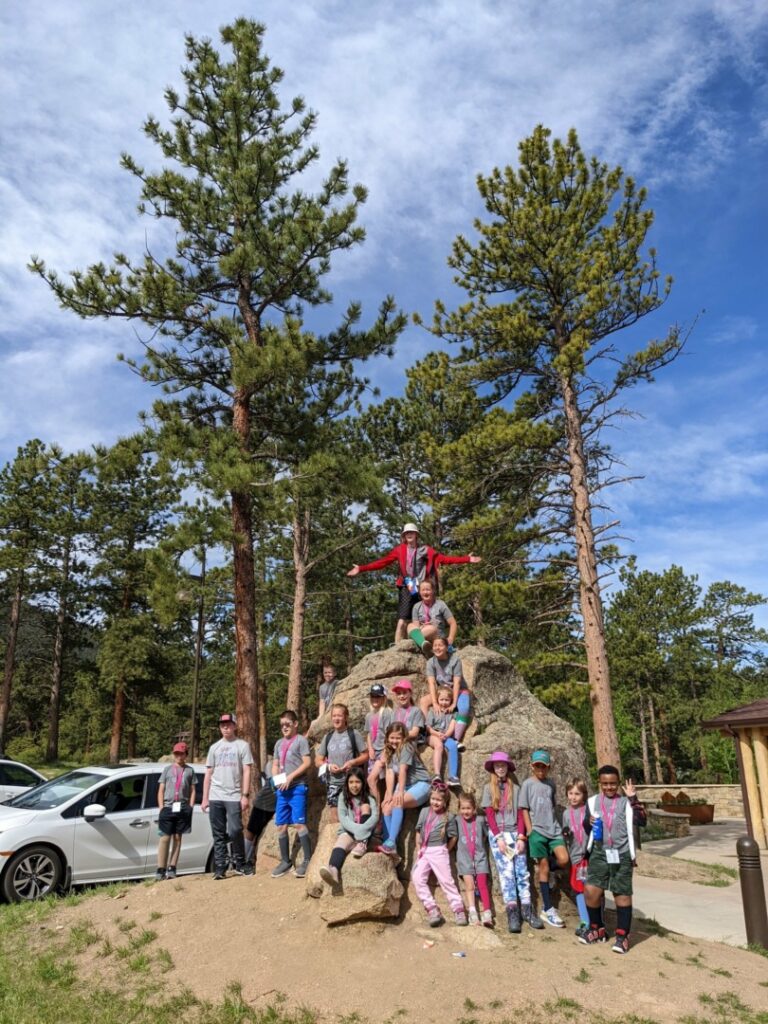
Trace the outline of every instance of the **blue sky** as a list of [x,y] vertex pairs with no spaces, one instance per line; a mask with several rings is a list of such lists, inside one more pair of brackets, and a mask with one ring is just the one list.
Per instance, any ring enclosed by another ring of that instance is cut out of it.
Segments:
[[[161,246],[154,222],[135,216],[136,182],[117,165],[122,149],[153,166],[158,161],[139,129],[148,112],[164,118],[163,87],[178,82],[185,31],[216,38],[219,26],[242,14],[267,23],[267,53],[286,72],[283,95],[303,94],[320,116],[317,138],[325,166],[338,155],[349,159],[351,175],[371,190],[363,218],[369,237],[363,248],[338,260],[330,282],[340,305],[359,297],[371,314],[382,295],[392,292],[403,307],[429,316],[434,298],[457,299],[445,261],[453,239],[479,211],[474,175],[516,160],[517,142],[541,121],[560,135],[575,125],[585,151],[622,166],[649,189],[660,268],[676,278],[671,300],[625,342],[633,346],[701,315],[683,356],[652,385],[632,393],[630,405],[640,413],[611,438],[636,481],[612,493],[624,536],[643,568],[662,570],[674,561],[706,583],[725,578],[768,594],[768,353],[765,346],[768,122],[768,7],[743,0],[682,0],[678,3],[554,2],[315,2],[106,2],[11,0],[0,9],[0,303],[0,367],[4,384],[0,415],[0,457],[5,462],[32,435],[74,449],[129,433],[153,394],[114,359],[118,351],[139,352],[137,333],[129,326],[84,322],[59,310],[42,284],[24,269],[33,252],[62,272],[110,257],[115,248],[138,254],[147,240]],[[409,327],[393,360],[376,367],[376,381],[386,394],[401,390],[406,368],[432,347],[424,331]]]

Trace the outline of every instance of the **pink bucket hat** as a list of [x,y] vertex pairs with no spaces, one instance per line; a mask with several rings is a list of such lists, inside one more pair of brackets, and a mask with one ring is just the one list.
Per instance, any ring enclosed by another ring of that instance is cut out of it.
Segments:
[[506,752],[500,751],[495,751],[488,759],[483,766],[488,773],[493,772],[493,765],[499,763],[504,763],[508,765],[510,772],[515,772],[515,764]]
[[399,690],[412,691],[413,689],[411,681],[407,679],[401,679],[392,687],[392,691],[395,692]]

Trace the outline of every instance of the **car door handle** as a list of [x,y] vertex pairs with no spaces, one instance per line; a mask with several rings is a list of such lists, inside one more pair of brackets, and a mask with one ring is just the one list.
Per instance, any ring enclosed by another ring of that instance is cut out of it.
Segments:
[[130,822],[130,826],[134,828],[145,828],[149,826],[150,822],[144,819],[136,819]]

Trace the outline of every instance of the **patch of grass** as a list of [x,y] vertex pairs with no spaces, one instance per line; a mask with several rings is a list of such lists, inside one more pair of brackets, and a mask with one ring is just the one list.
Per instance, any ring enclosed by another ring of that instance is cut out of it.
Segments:
[[713,874],[726,878],[735,879],[738,877],[738,869],[717,863],[708,863],[693,859],[683,858],[675,858],[709,871]]
[[649,935],[653,935],[661,937],[665,937],[669,935],[669,931],[654,918],[647,918],[638,923],[638,927]]
[[127,967],[134,973],[146,973],[149,971],[151,963],[150,959],[145,953],[141,953],[129,959]]
[[111,955],[115,952],[115,947],[111,941],[107,936],[104,940],[98,952],[99,957],[105,958]]
[[470,1011],[481,1009],[483,1008],[473,1001],[470,997],[465,997],[463,1006],[465,1010]]
[[114,920],[117,925],[119,931],[123,933],[128,933],[138,926],[135,920],[129,919],[125,919],[115,918]]
[[761,945],[754,943],[750,943],[744,948],[750,952],[754,953],[763,957],[768,958],[768,949],[767,949]]
[[712,974],[728,978],[732,978],[732,973],[726,969],[722,968],[713,968],[711,972]]
[[726,878],[716,877],[709,880],[695,880],[693,884],[698,884],[703,886],[716,887],[728,887],[733,883]]
[[99,933],[93,927],[92,922],[85,920],[72,926],[70,931],[69,942],[70,949],[75,953],[80,953],[90,946],[99,941],[101,937]]
[[46,953],[39,957],[35,965],[35,971],[38,978],[44,985],[56,986],[64,988],[68,988],[73,985],[76,975],[74,963],[70,960],[63,960],[55,953]]
[[499,999],[494,999],[489,1002],[489,1009],[499,1009],[504,1006],[504,1002]]
[[591,975],[586,969],[582,967],[578,974],[574,976],[574,980],[580,983],[588,983],[591,979]]
[[668,951],[664,951],[660,954],[662,958],[670,962],[675,963],[675,959]]
[[154,921],[158,920],[162,918],[162,913],[154,909],[149,916],[149,920]]
[[172,970],[175,965],[172,957],[169,951],[164,948],[157,949],[156,960],[163,974],[169,971]]
[[687,963],[698,968],[705,968],[706,965],[703,962],[703,953],[700,952],[694,955],[686,957],[686,963]]

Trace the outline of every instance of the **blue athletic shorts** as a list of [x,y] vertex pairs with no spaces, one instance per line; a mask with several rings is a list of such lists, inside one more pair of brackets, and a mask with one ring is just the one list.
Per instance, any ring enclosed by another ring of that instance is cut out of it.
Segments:
[[423,805],[428,799],[431,789],[431,783],[424,781],[418,781],[406,789],[406,793],[412,797],[418,806]]
[[306,824],[307,796],[308,788],[306,784],[299,784],[286,790],[276,790],[277,799],[275,816],[274,820],[276,825],[291,825]]

